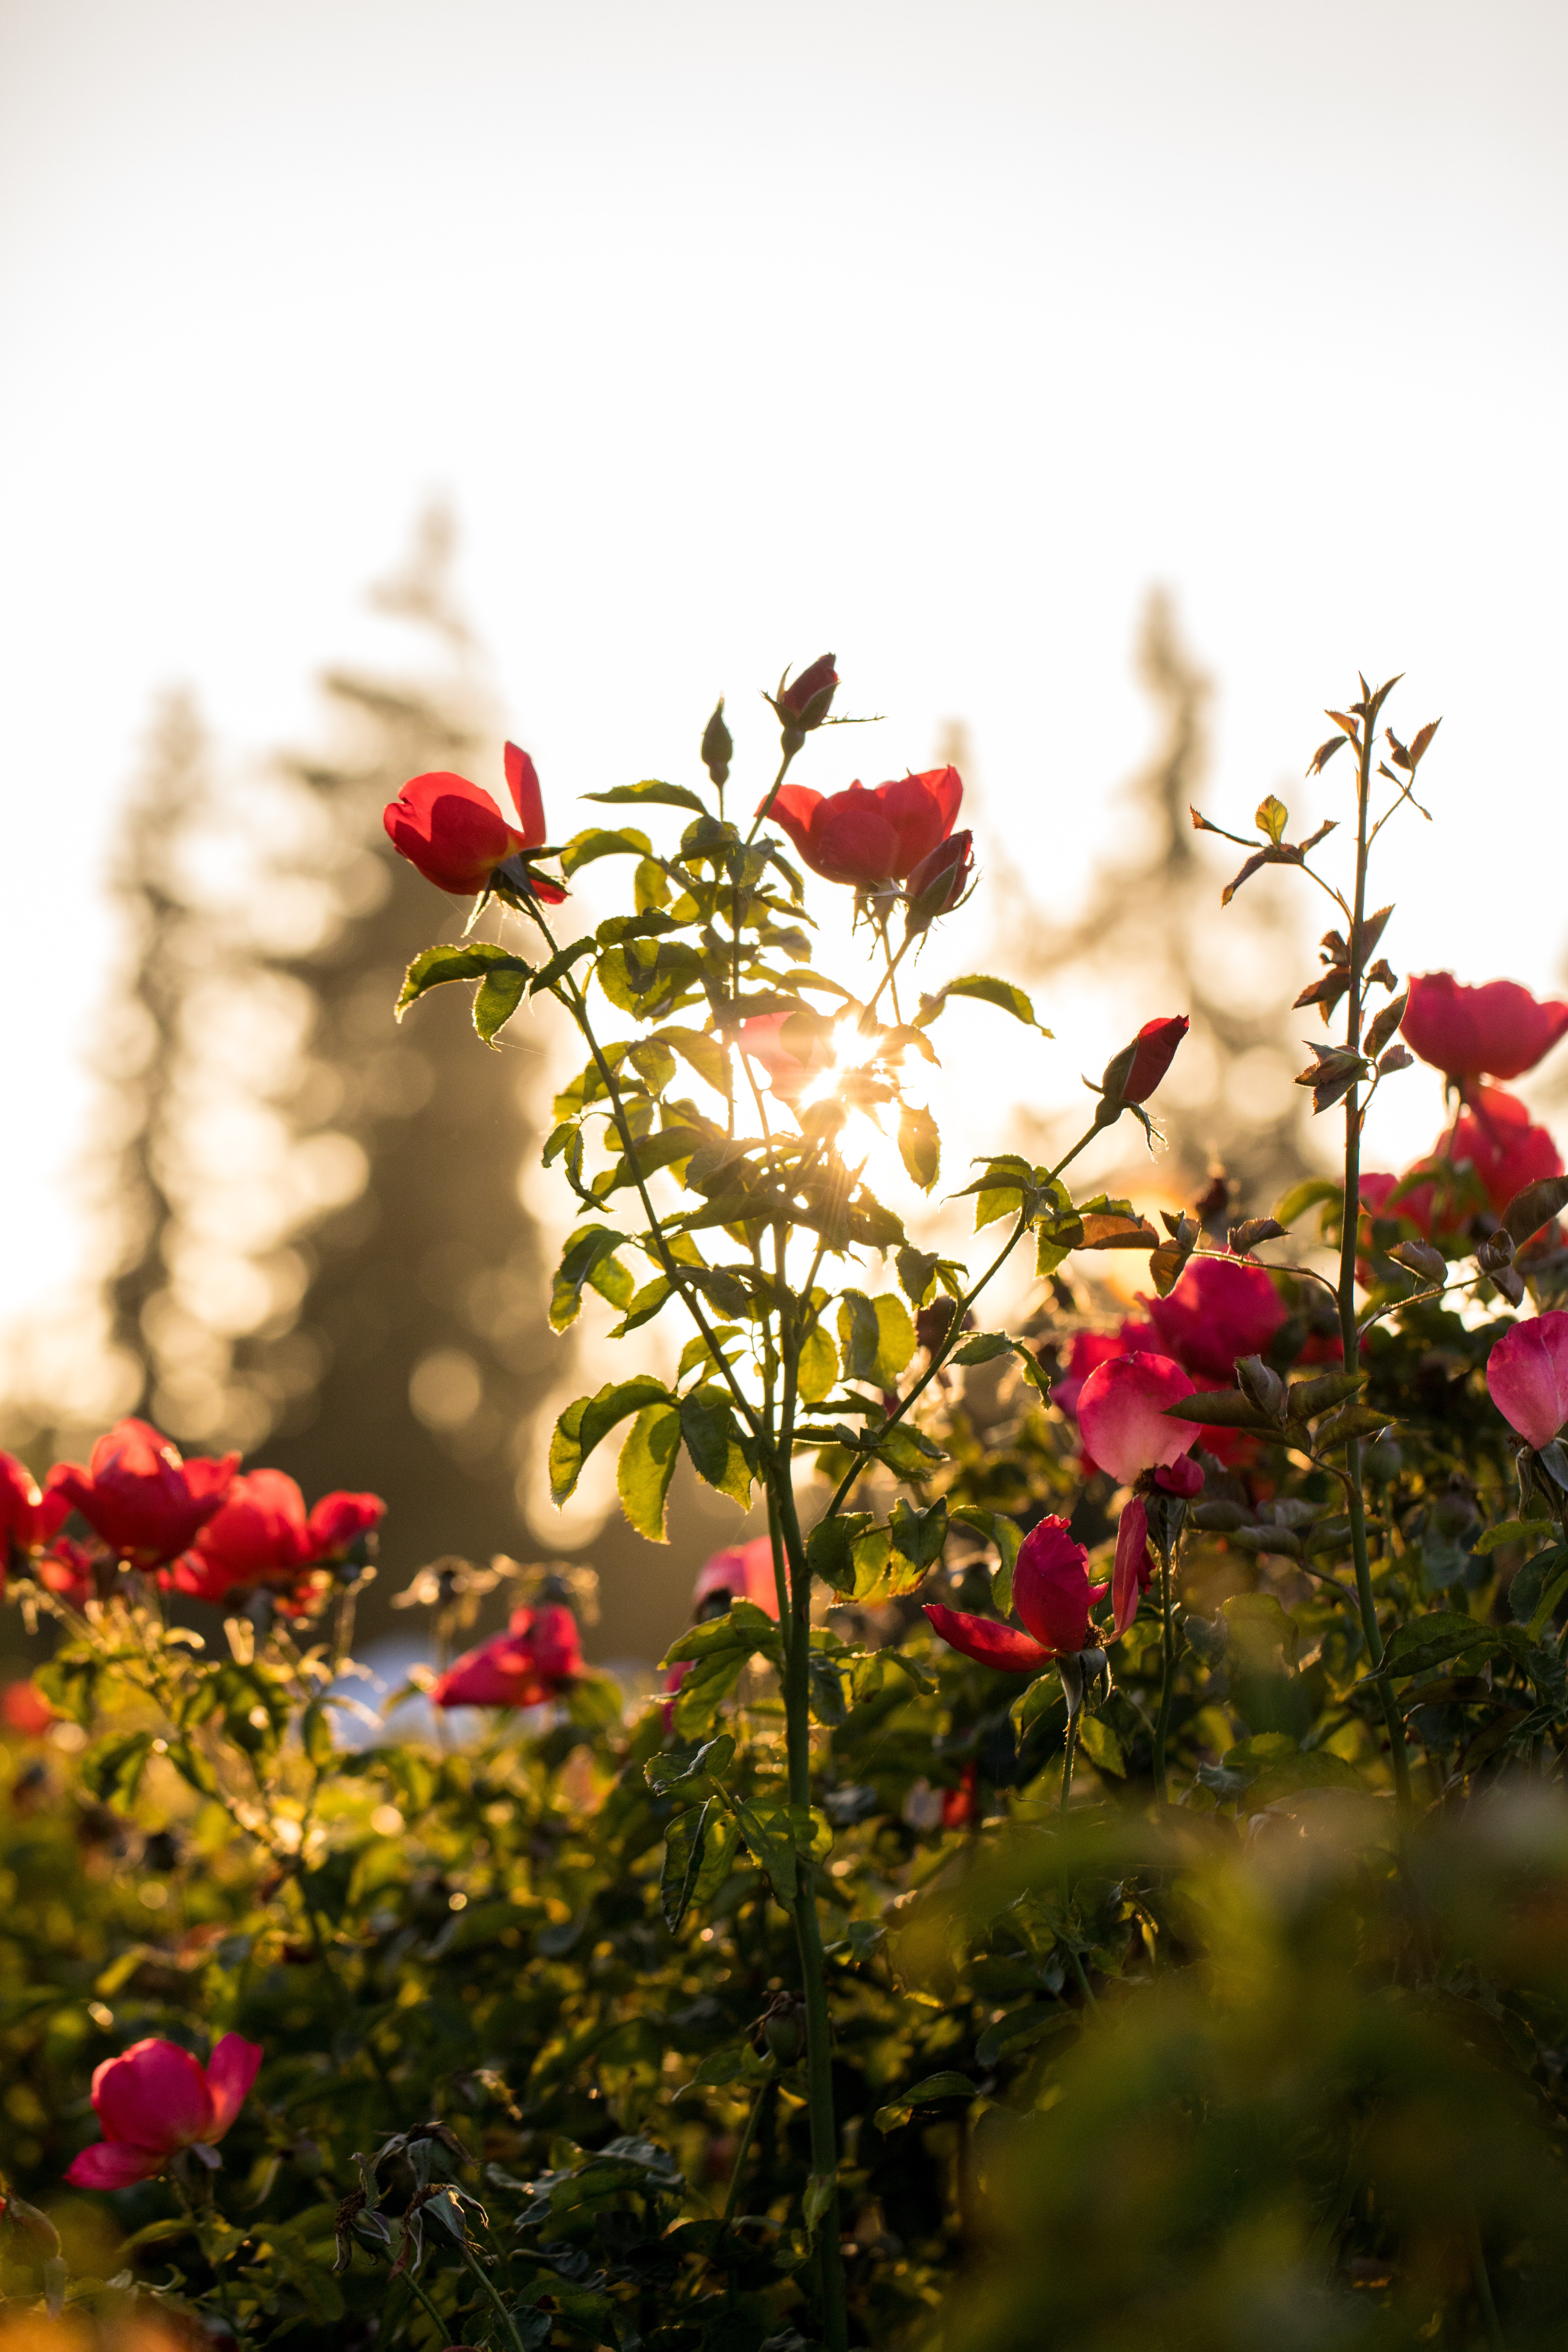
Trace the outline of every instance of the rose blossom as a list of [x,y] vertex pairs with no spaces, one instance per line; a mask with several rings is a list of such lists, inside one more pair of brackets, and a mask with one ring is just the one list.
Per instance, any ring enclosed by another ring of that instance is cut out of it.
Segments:
[[1089,1644],[1091,1607],[1104,1597],[1105,1588],[1090,1585],[1087,1552],[1070,1535],[1067,1519],[1053,1516],[1041,1520],[1023,1541],[1014,1570],[1013,1603],[1028,1632],[1024,1633],[999,1622],[928,1602],[923,1611],[940,1639],[976,1662],[1005,1672],[1034,1673],[1059,1655],[1079,1653]]
[[1486,1367],[1487,1384],[1494,1404],[1516,1431],[1537,1449],[1551,1444],[1568,1419],[1568,1313],[1550,1309],[1505,1331],[1490,1349]]
[[512,1612],[508,1631],[458,1659],[431,1689],[431,1704],[441,1707],[473,1706],[529,1707],[552,1698],[580,1675],[583,1667],[577,1626],[570,1610],[556,1602],[535,1609],[521,1607]]
[[140,1568],[155,1568],[184,1552],[223,1503],[240,1459],[238,1454],[184,1461],[175,1446],[147,1423],[128,1417],[96,1442],[86,1471],[73,1463],[58,1465],[50,1480],[119,1557]]
[[1515,1079],[1536,1066],[1568,1030],[1568,1004],[1557,1000],[1540,1002],[1521,985],[1502,979],[1476,988],[1459,984],[1448,971],[1412,976],[1401,1031],[1406,1042],[1419,1057],[1456,1079]]
[[826,796],[807,787],[785,784],[773,796],[770,814],[784,830],[806,865],[825,879],[868,889],[906,877],[950,835],[962,800],[963,785],[957,770],[950,766],[867,788],[857,780],[844,792]]
[[124,2188],[164,2171],[171,2158],[188,2146],[213,2147],[230,2129],[254,2082],[264,2053],[261,2047],[230,2032],[218,2042],[205,2070],[189,2052],[164,2039],[146,2038],[96,2068],[90,2096],[104,2137],[78,2155],[64,2178],[73,2186],[98,2189]]
[[[531,757],[509,741],[504,753],[505,773],[521,830],[512,827],[490,793],[452,772],[429,772],[412,778],[384,812],[384,825],[395,848],[427,881],[456,896],[472,896],[489,887],[496,868],[544,845],[547,838],[539,779]],[[562,886],[528,872],[525,886],[541,900],[558,905],[567,895]]]

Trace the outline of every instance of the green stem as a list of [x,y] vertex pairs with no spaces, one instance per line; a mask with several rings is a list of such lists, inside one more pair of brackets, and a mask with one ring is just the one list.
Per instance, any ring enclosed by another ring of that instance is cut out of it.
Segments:
[[734,2218],[741,2193],[744,2168],[772,2084],[771,2080],[762,2084],[752,2105],[736,2157],[722,2217],[721,2229],[727,2231]]
[[1080,1955],[1075,1947],[1070,1947],[1069,1953],[1076,1977],[1088,2006],[1091,2011],[1098,2013],[1099,2002],[1090,1987],[1086,1970]]
[[1169,1803],[1166,1759],[1167,1737],[1173,1699],[1174,1672],[1174,1643],[1172,1608],[1172,1561],[1169,1543],[1160,1542],[1162,1614],[1162,1691],[1153,1744],[1153,1765],[1157,1799],[1162,1805]]
[[403,2273],[406,2283],[436,2327],[437,2344],[444,2344],[449,2340],[451,2331],[447,2321],[440,2313],[410,2268]]
[[482,2264],[466,2245],[459,2245],[459,2251],[466,2263],[479,2280],[494,2306],[516,2352],[527,2352],[511,2314]]
[[[1338,1297],[1343,1366],[1348,1375],[1358,1368],[1360,1339],[1355,1301],[1355,1265],[1359,1220],[1359,1170],[1362,1117],[1359,1083],[1352,1083],[1345,1097],[1344,1188]],[[1363,713],[1358,751],[1357,827],[1355,881],[1349,949],[1346,1045],[1352,1053],[1360,1049],[1363,1014],[1363,942],[1369,842],[1367,825],[1373,753],[1373,720],[1370,709]],[[1359,1439],[1352,1437],[1346,1444],[1347,1495],[1358,1604],[1371,1665],[1374,1671],[1383,1664],[1384,1648],[1372,1587]],[[1403,1727],[1386,1677],[1378,1684],[1401,1812],[1408,1814],[1411,1803],[1409,1768]]]
[[1489,2347],[1491,2352],[1506,2352],[1506,2343],[1497,2310],[1484,2253],[1478,2216],[1473,2202],[1468,2209],[1468,2228],[1473,2283]]
[[1079,1730],[1079,1710],[1069,1711],[1067,1729],[1063,1771],[1058,1807],[1059,1812],[1066,1813],[1069,1801]]

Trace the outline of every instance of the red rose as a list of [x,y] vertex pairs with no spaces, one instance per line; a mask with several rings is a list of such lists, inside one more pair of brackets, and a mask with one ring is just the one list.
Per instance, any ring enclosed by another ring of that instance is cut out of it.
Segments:
[[[384,827],[396,850],[429,881],[454,895],[471,896],[489,887],[496,869],[543,845],[547,839],[539,780],[531,757],[510,741],[505,747],[505,772],[521,830],[512,827],[489,793],[451,772],[428,772],[412,779],[384,813]],[[532,894],[547,903],[560,903],[566,895],[562,886],[533,874],[526,866],[517,877]]]
[[205,2069],[189,2052],[163,2039],[146,2038],[98,2067],[92,2078],[91,2100],[104,2137],[79,2153],[64,2177],[73,2186],[108,2189],[126,2187],[163,2173],[172,2157],[189,2145],[210,2147],[228,2133],[251,2087],[264,2054],[261,2047],[230,2032],[219,2041]]
[[50,1480],[119,1557],[139,1568],[155,1568],[184,1552],[224,1502],[240,1458],[237,1454],[184,1462],[173,1444],[145,1422],[128,1417],[96,1442],[87,1471],[73,1464],[58,1465]]
[[529,1707],[552,1698],[583,1672],[577,1628],[571,1612],[560,1604],[548,1604],[537,1610],[522,1607],[513,1612],[507,1632],[461,1658],[437,1681],[431,1693],[432,1704],[440,1707],[474,1706]]
[[1194,1394],[1194,1382],[1178,1364],[1161,1355],[1139,1351],[1104,1362],[1089,1375],[1079,1396],[1078,1416],[1083,1438],[1096,1463],[1123,1486],[1129,1486],[1145,1471],[1173,1463],[1197,1441],[1195,1425],[1166,1417],[1166,1408]]
[[886,782],[869,791],[857,780],[847,790],[826,797],[806,787],[784,784],[773,797],[771,813],[788,835],[805,864],[825,879],[867,889],[904,879],[950,835],[962,800],[963,783],[957,771],[950,766]]
[[1237,1360],[1251,1354],[1266,1354],[1286,1318],[1286,1309],[1268,1274],[1260,1267],[1216,1256],[1194,1256],[1168,1297],[1139,1298],[1157,1338],[1157,1347],[1195,1378],[1231,1382]]
[[1028,1632],[1024,1633],[997,1622],[928,1602],[923,1611],[940,1638],[975,1662],[1004,1671],[1034,1674],[1058,1655],[1076,1654],[1089,1645],[1091,1607],[1104,1597],[1105,1588],[1089,1584],[1086,1549],[1072,1538],[1066,1519],[1050,1516],[1037,1524],[1020,1546],[1014,1575],[1014,1603]]
[[287,1590],[310,1570],[345,1554],[355,1540],[378,1524],[386,1507],[378,1496],[339,1493],[327,1496],[307,1517],[301,1491],[294,1480],[277,1469],[264,1468],[235,1479],[221,1507],[201,1531],[194,1547],[175,1565],[170,1580],[178,1590],[216,1603],[236,1588],[263,1585]]
[[1563,1173],[1563,1162],[1551,1132],[1532,1123],[1527,1107],[1502,1089],[1482,1087],[1470,1095],[1457,1121],[1448,1156],[1455,1165],[1470,1164],[1494,1211],[1500,1215],[1518,1191],[1541,1178]]
[[763,1536],[740,1545],[729,1547],[711,1555],[700,1572],[692,1593],[692,1611],[700,1612],[704,1603],[722,1597],[727,1606],[731,1600],[742,1599],[752,1601],[777,1619],[778,1601],[771,1536]]
[[1517,1078],[1533,1068],[1568,1031],[1568,1004],[1557,1000],[1540,1002],[1524,987],[1505,980],[1473,988],[1460,984],[1447,971],[1412,977],[1401,1029],[1415,1055],[1454,1079]]
[[69,1511],[70,1500],[59,1491],[58,1479],[51,1477],[42,1493],[20,1460],[0,1450],[0,1584],[12,1554],[28,1555],[48,1543]]
[[1552,1309],[1507,1329],[1491,1349],[1485,1370],[1492,1402],[1515,1430],[1537,1449],[1552,1443],[1568,1419],[1568,1313]]

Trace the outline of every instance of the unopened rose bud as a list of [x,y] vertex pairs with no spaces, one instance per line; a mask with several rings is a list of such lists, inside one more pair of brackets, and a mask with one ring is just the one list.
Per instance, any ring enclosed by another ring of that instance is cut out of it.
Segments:
[[1256,1354],[1242,1358],[1237,1364],[1237,1378],[1242,1390],[1261,1411],[1274,1418],[1281,1417],[1287,1400],[1286,1386],[1278,1374]]
[[924,931],[932,920],[955,908],[966,893],[973,867],[973,835],[965,829],[943,841],[914,867],[906,885],[906,934],[914,935]]
[[775,1994],[761,2021],[761,2032],[767,2048],[781,2068],[794,2064],[800,2057],[805,2047],[804,2006],[800,1997],[786,1990]]
[[1366,1475],[1378,1484],[1388,1484],[1398,1475],[1403,1464],[1403,1455],[1398,1442],[1384,1434],[1363,1445],[1362,1453],[1362,1465]]
[[792,752],[800,749],[807,733],[821,726],[827,716],[839,681],[835,666],[836,656],[826,653],[792,681],[782,681],[776,697],[770,698],[782,724],[784,748]]
[[723,718],[724,699],[721,697],[707,724],[701,740],[700,756],[715,786],[721,786],[727,781],[733,747],[731,736]]
[[1188,1016],[1170,1016],[1152,1020],[1142,1026],[1131,1042],[1112,1057],[1101,1076],[1102,1110],[1113,1117],[1121,1107],[1141,1105],[1161,1082],[1190,1025]]
[[1157,1467],[1152,1474],[1155,1486],[1168,1495],[1188,1501],[1203,1490],[1206,1476],[1202,1467],[1189,1454],[1180,1457],[1173,1463]]

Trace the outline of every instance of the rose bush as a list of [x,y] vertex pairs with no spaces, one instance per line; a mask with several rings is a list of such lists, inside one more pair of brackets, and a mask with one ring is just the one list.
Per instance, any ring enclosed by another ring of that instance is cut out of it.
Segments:
[[[982,1263],[922,1247],[868,1184],[850,1116],[881,1121],[917,1191],[936,1189],[941,1143],[920,1083],[948,1005],[969,999],[1040,1035],[1030,1000],[996,974],[957,972],[910,1001],[906,979],[970,872],[953,772],[780,803],[839,688],[830,656],[777,690],[783,765],[747,831],[724,814],[733,747],[720,704],[700,740],[707,782],[615,786],[617,825],[572,835],[549,875],[542,812],[408,787],[388,829],[439,888],[474,887],[528,928],[426,950],[402,994],[467,982],[483,1038],[549,994],[584,1040],[543,1153],[576,1208],[549,1301],[561,1330],[595,1291],[628,1338],[668,1311],[685,1346],[565,1408],[550,1444],[558,1496],[616,1434],[623,1511],[658,1540],[677,1458],[764,1524],[709,1560],[652,1689],[623,1690],[584,1658],[571,1580],[550,1570],[437,1561],[398,1598],[428,1615],[433,1664],[368,1720],[349,1642],[381,1515],[374,1496],[304,1497],[266,1465],[189,1459],[141,1422],[107,1433],[86,1469],[0,1461],[9,1598],[56,1645],[0,1712],[13,1760],[0,1820],[0,2024],[10,2123],[0,2288],[28,2326],[157,2320],[184,2341],[784,2352],[853,2344],[1002,2352],[1026,2343],[1552,2342],[1568,2310],[1563,2140],[1567,1499],[1557,1219],[1568,1182],[1449,1046],[1461,1118],[1408,1192],[1360,1169],[1363,1135],[1409,1010],[1365,902],[1383,690],[1363,689],[1311,765],[1354,751],[1354,852],[1335,881],[1270,798],[1228,896],[1268,864],[1302,867],[1341,907],[1306,1001],[1343,1026],[1301,1076],[1342,1135],[1340,1164],[1237,1223],[1070,1191],[1066,1171],[1125,1111],[1142,1124],[1186,1023],[1163,1014],[1107,1064],[1088,1128],[1047,1166],[996,1147],[967,1181]],[[817,971],[794,850],[861,901],[870,974]],[[584,864],[631,859],[630,908],[563,944],[546,924]],[[1488,989],[1487,1076],[1529,1066],[1542,1026]],[[1149,1265],[1141,1314],[1114,1329],[1096,1269],[1130,1248]],[[1026,1245],[1035,1283],[1011,1328],[984,1328],[990,1281]],[[479,1605],[505,1588],[508,1626],[444,1664]],[[664,850],[622,814],[676,810],[682,831]],[[1463,1214],[1401,1215],[1425,1185],[1463,1195]],[[1406,783],[1432,742],[1429,727],[1387,753]]]

